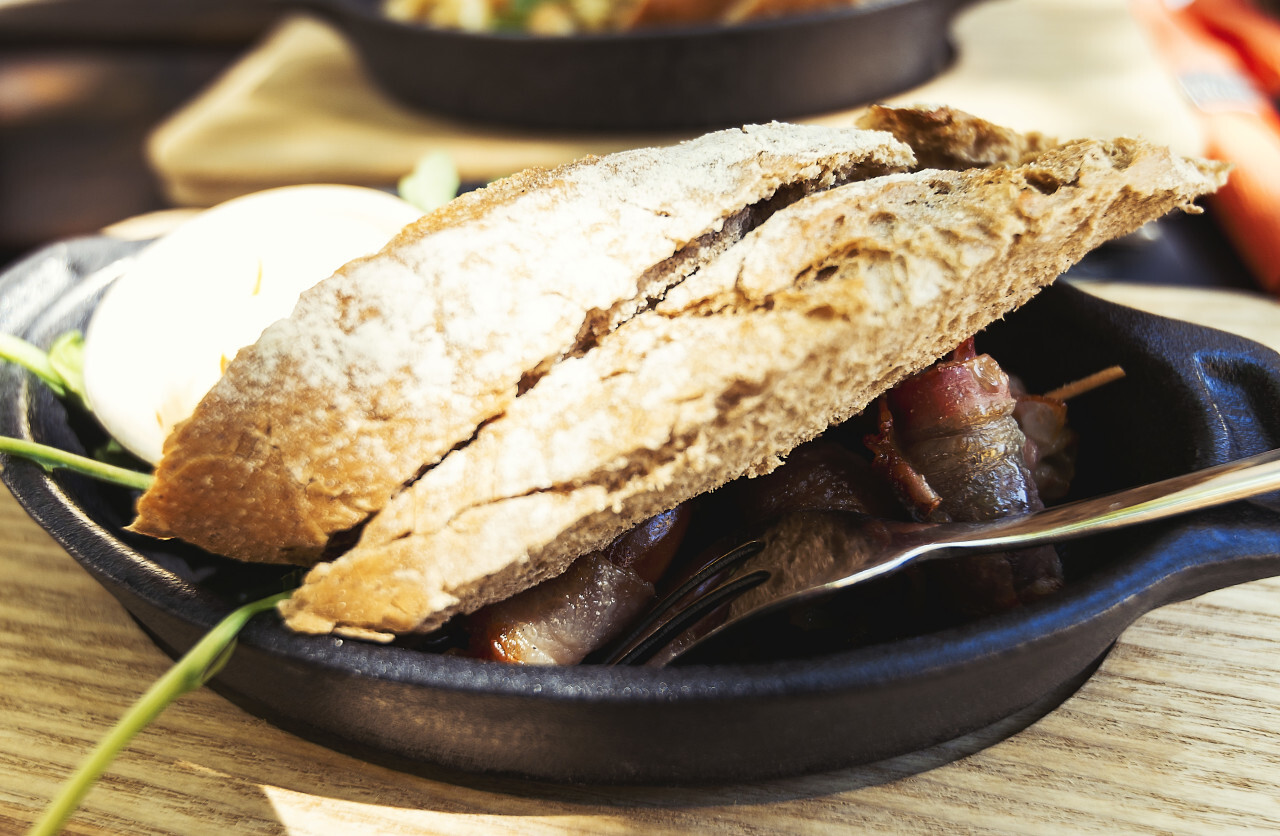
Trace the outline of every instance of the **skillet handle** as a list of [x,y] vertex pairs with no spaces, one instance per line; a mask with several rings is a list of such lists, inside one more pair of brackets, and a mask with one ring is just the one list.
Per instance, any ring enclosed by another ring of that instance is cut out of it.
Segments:
[[1253,581],[1280,575],[1280,524],[1277,514],[1249,502],[1241,502],[1234,505],[1189,516],[1161,537],[1162,558],[1151,568],[1148,590],[1153,598],[1149,609],[1194,598],[1206,593]]
[[[1159,556],[1150,563],[1144,585],[1148,585],[1157,605],[1186,600],[1211,591],[1280,574],[1280,494],[1269,493],[1178,518],[1163,526],[1154,544],[1149,539],[1141,545]],[[1218,334],[1216,344],[1203,342],[1182,361],[1184,380],[1206,423],[1191,433],[1190,443],[1197,454],[1194,466],[1203,467],[1256,455],[1280,446],[1280,357],[1260,345],[1232,335]]]

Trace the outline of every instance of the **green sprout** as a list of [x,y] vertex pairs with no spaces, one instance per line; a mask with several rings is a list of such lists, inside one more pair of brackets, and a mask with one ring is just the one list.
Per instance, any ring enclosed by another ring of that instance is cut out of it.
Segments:
[[7,453],[35,462],[48,471],[67,469],[102,481],[140,490],[147,490],[155,479],[152,474],[133,470],[75,454],[50,446],[15,438],[0,436],[0,453]]
[[[84,339],[80,331],[69,331],[55,338],[48,352],[16,336],[0,333],[0,360],[12,362],[30,371],[58,397],[87,412],[92,413],[85,390],[83,371]],[[151,474],[128,469],[31,441],[0,436],[0,452],[31,460],[50,472],[56,469],[67,469],[107,482],[139,490],[146,490],[154,480]]]
[[[204,685],[226,665],[234,649],[240,632],[253,616],[272,609],[292,593],[285,591],[239,607],[224,618],[161,677],[134,704],[86,758],[29,831],[29,836],[44,836],[59,832],[94,784],[123,749],[166,708],[183,695]],[[69,332],[56,338],[47,353],[21,338],[0,333],[0,360],[11,361],[31,371],[58,397],[91,413],[83,382],[83,338],[79,332]],[[47,470],[68,469],[99,480],[145,491],[155,479],[152,474],[128,469],[35,442],[0,436],[0,452],[31,460]]]
[[83,373],[83,354],[84,342],[82,334],[77,331],[69,331],[56,338],[47,352],[16,336],[0,333],[0,360],[12,362],[32,372],[59,398],[72,401],[76,406],[90,411],[87,397],[85,393]]
[[27,836],[47,836],[58,833],[77,808],[96,781],[139,732],[151,723],[171,704],[183,695],[204,685],[224,667],[234,650],[239,633],[252,617],[273,608],[292,593],[283,592],[245,605],[231,612],[196,644],[141,696],[98,744],[47,807]]

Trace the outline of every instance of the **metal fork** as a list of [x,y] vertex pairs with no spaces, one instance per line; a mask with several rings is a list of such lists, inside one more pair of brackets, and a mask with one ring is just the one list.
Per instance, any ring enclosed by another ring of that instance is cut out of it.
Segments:
[[[758,563],[764,544],[754,540],[726,554],[666,597],[606,657],[603,663],[664,665],[713,636],[771,612],[900,570],[910,563],[965,553],[1000,551],[1062,541],[1212,507],[1280,489],[1280,449],[1108,495],[987,522],[927,524],[903,523],[856,515],[854,545],[827,564],[780,572]],[[728,607],[716,625],[696,633],[689,632],[710,613]],[[714,578],[718,582],[708,591],[698,591]]]

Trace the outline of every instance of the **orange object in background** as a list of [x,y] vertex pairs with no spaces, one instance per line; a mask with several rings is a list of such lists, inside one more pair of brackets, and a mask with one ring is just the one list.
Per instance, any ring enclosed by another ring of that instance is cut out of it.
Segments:
[[[1280,115],[1259,88],[1244,57],[1232,45],[1213,34],[1199,16],[1213,14],[1221,27],[1230,10],[1238,23],[1247,12],[1274,24],[1273,20],[1239,0],[1209,0],[1199,14],[1193,10],[1206,0],[1199,0],[1176,9],[1161,0],[1133,0],[1134,14],[1153,36],[1156,47],[1199,113],[1206,135],[1206,155],[1235,164],[1228,184],[1211,198],[1226,233],[1263,288],[1280,296]],[[1255,25],[1250,30],[1250,43],[1261,44],[1270,31]],[[1280,61],[1280,40],[1271,48],[1268,57]]]
[[1231,47],[1243,62],[1262,92],[1271,97],[1280,96],[1280,21],[1262,12],[1248,0],[1195,0],[1185,8],[1208,32]]
[[1212,198],[1215,210],[1221,215],[1226,233],[1266,290],[1280,296],[1280,119],[1265,120],[1254,114],[1225,112],[1214,116],[1209,122],[1207,154],[1214,158],[1237,162],[1227,185]]

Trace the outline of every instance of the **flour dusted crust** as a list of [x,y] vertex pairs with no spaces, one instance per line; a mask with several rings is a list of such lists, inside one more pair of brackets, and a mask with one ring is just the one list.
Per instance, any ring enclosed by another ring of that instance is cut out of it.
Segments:
[[766,473],[797,445],[864,408],[877,395],[1021,304],[1092,248],[1215,189],[1225,178],[1223,166],[1183,159],[1138,140],[1077,141],[1051,148],[1016,166],[889,175],[815,194],[780,211],[666,295],[661,303],[601,337],[591,351],[563,360],[474,437],[393,499],[365,528],[358,543],[346,555],[315,568],[281,610],[294,630],[384,639],[396,633],[432,630],[453,615],[496,601],[564,570],[576,556],[604,544],[640,520],[742,475]]
[[395,492],[511,406],[518,394],[565,357],[586,351],[598,339],[724,250],[780,205],[842,182],[906,168],[914,162],[910,149],[885,134],[852,129],[773,124],[719,132],[667,149],[643,149],[515,176],[459,199],[409,227],[375,256],[352,262],[302,296],[292,316],[269,327],[255,345],[241,351],[211,393],[167,441],[154,486],[142,496],[133,530],[158,537],[179,537],[214,552],[246,560],[314,563],[334,538],[375,514]]

